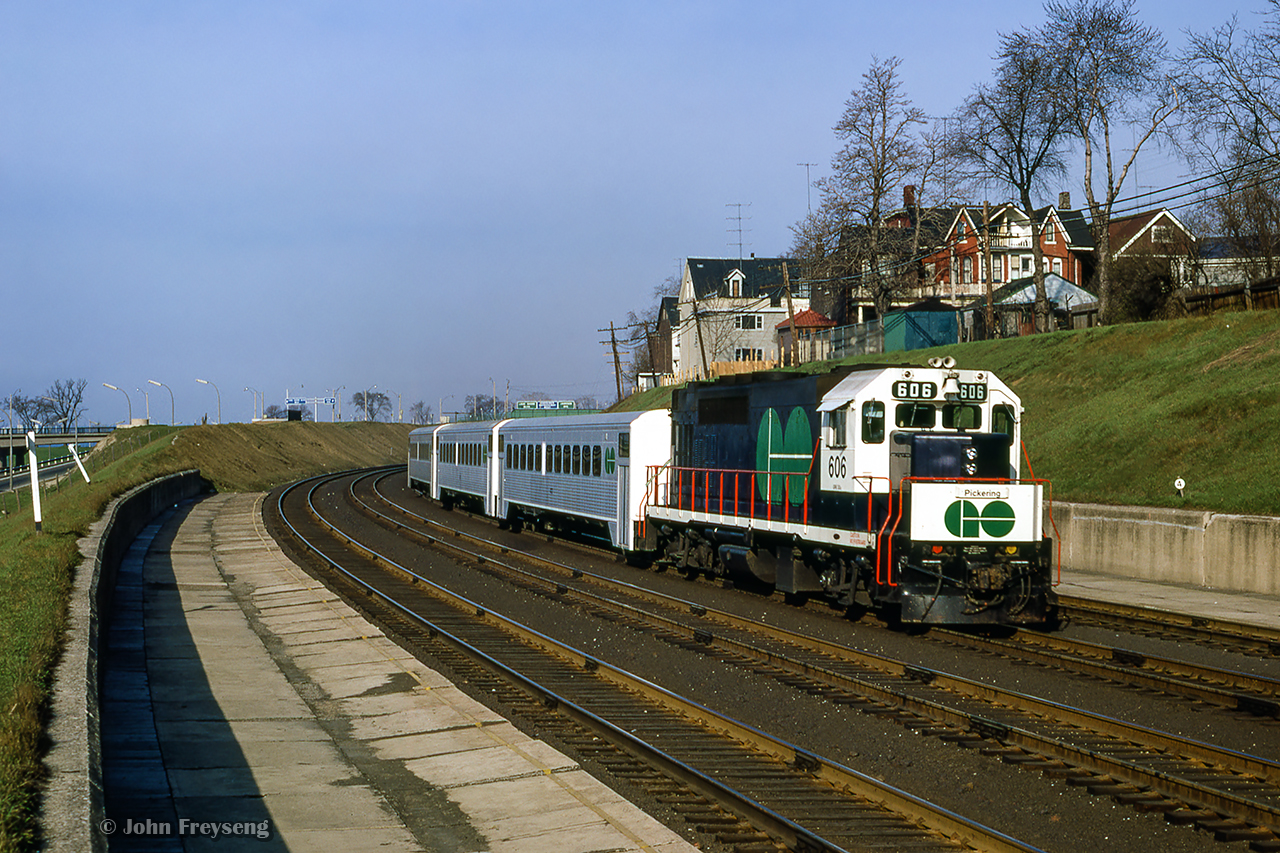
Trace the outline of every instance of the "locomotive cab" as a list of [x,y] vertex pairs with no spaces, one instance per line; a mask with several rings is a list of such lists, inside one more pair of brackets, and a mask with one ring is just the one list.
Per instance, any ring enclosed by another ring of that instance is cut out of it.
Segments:
[[1019,482],[1020,411],[1017,399],[997,378],[983,371],[958,370],[953,360],[932,360],[927,369],[902,368],[851,376],[831,390],[818,406],[822,417],[819,490],[828,519],[874,536],[874,565],[865,565],[856,592],[906,622],[1044,622],[1053,597],[1048,587],[1049,541],[1040,535],[1042,486]]

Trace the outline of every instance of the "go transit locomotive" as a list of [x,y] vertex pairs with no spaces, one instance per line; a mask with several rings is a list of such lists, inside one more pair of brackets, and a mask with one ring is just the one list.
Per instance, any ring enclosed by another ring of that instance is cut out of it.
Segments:
[[764,584],[786,594],[823,596],[842,606],[861,604],[903,623],[1052,625],[1056,617],[1051,539],[1045,535],[1045,482],[1019,478],[1022,405],[1007,385],[988,372],[958,369],[951,358],[930,360],[929,367],[869,365],[844,367],[822,374],[771,371],[696,382],[674,391],[671,410],[442,425],[415,430],[410,438],[409,483],[446,503],[467,499],[497,518],[558,529],[594,530],[633,560]]

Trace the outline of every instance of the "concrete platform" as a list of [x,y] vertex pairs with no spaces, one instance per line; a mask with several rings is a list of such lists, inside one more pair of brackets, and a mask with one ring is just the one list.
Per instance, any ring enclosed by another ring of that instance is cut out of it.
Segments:
[[182,851],[229,850],[347,851],[351,850],[554,853],[601,851],[692,852],[695,848],[612,791],[552,747],[528,737],[402,650],[285,557],[261,526],[260,495],[226,494],[181,507],[142,534],[120,572],[102,710],[103,763],[109,849]]
[[1064,568],[1061,583],[1056,589],[1059,594],[1094,600],[1115,602],[1272,629],[1280,629],[1280,596],[1212,589],[1188,584],[1165,583]]

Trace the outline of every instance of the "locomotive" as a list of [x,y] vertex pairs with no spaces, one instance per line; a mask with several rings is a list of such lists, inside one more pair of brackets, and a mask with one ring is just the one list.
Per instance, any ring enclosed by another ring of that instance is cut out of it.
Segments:
[[798,597],[822,596],[837,605],[871,607],[893,622],[924,624],[1050,626],[1057,620],[1052,538],[1045,535],[1047,482],[1019,477],[1022,405],[1010,388],[988,371],[962,370],[949,358],[931,359],[929,365],[857,365],[816,374],[771,370],[691,383],[673,393],[671,410],[443,425],[416,430],[410,435],[409,483],[443,502],[470,501],[487,514],[513,524],[594,533],[637,562],[716,576]]

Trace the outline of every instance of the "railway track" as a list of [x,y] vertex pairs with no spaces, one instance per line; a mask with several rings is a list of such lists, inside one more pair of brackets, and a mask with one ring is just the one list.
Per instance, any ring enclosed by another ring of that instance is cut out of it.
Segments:
[[[1168,822],[1194,824],[1224,841],[1249,841],[1256,850],[1280,849],[1275,832],[1280,826],[1280,766],[1268,759],[1238,753],[964,679],[798,635],[549,562],[536,560],[553,575],[541,577],[491,556],[511,549],[480,539],[461,551],[482,566],[550,595],[573,598],[597,613],[681,644],[730,659],[825,699],[893,718],[904,725],[1031,770],[1036,770],[1144,810],[1165,812]],[[1240,675],[1234,685],[1251,691],[1248,696],[1202,682],[1221,675],[1185,667],[1177,674],[1135,674],[1133,658],[1123,666],[1072,659],[1059,643],[1056,651],[1031,649],[1030,656],[1104,677],[1143,682],[1145,686],[1275,717],[1266,680]],[[354,497],[368,515],[413,532],[427,542],[458,547],[456,531],[443,537],[425,531],[435,524],[380,494],[379,500],[401,517],[387,515],[371,501]],[[994,649],[1028,658],[1028,650],[1006,641],[989,641]],[[607,587],[607,597],[587,587]],[[957,634],[961,641],[987,642]]]
[[[782,849],[816,851],[864,849],[1031,851],[1035,848],[702,706],[561,643],[449,591],[363,545],[325,518],[334,503],[324,488],[338,478],[331,475],[294,486],[282,493],[275,507],[295,540],[325,566],[327,578],[401,637],[448,657],[449,666],[513,709],[540,732],[549,732],[619,776],[643,788],[725,848],[744,852]],[[477,554],[479,563],[493,562]]]
[[1062,596],[1060,600],[1060,610],[1064,618],[1076,623],[1102,626],[1155,637],[1190,642],[1242,654],[1280,657],[1280,631],[1262,626],[1246,626],[1214,619],[1197,617],[1123,604]]
[[929,633],[931,638],[1019,660],[1177,696],[1261,717],[1280,718],[1280,680],[1247,673],[1183,661],[1061,636],[1022,631],[1007,640],[953,631],[934,629]]

